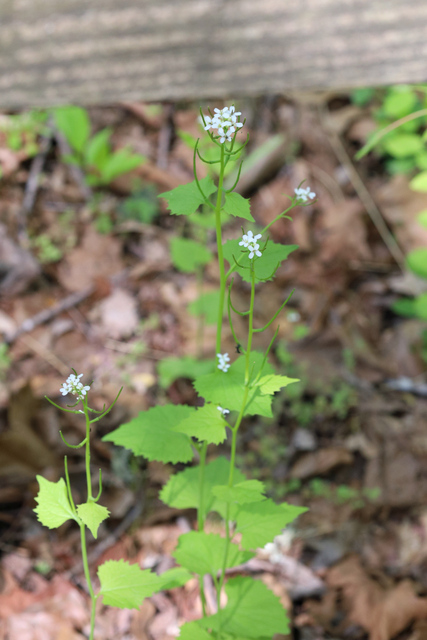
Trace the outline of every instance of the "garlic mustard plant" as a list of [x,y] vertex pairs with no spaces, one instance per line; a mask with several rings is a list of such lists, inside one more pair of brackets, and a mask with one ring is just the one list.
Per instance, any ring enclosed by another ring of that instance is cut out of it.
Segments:
[[109,510],[99,503],[102,492],[102,475],[99,469],[99,491],[94,497],[90,460],[90,439],[91,425],[100,420],[110,412],[120,395],[121,389],[111,406],[100,411],[89,408],[87,395],[91,385],[84,385],[79,379],[84,376],[73,371],[59,390],[63,396],[70,394],[76,396],[78,402],[64,407],[47,398],[50,403],[62,411],[84,415],[86,423],[86,433],[84,439],[78,444],[69,444],[60,430],[60,435],[64,443],[71,449],[85,448],[85,461],[87,496],[86,502],[76,505],[72,493],[67,461],[64,457],[65,479],[61,478],[58,482],[52,482],[41,476],[37,476],[40,488],[36,501],[39,505],[34,509],[39,521],[48,528],[57,528],[69,520],[74,520],[80,529],[82,559],[84,572],[91,601],[89,640],[94,640],[97,600],[101,598],[104,604],[124,608],[138,608],[143,599],[164,588],[172,578],[173,584],[185,583],[190,576],[187,572],[180,577],[175,571],[163,573],[161,578],[149,570],[141,570],[138,565],[132,565],[122,560],[116,561],[108,561],[98,567],[98,574],[100,589],[96,592],[89,567],[87,551],[86,528],[90,531],[93,538],[97,538],[100,525],[109,517]]
[[[258,638],[265,640],[288,632],[287,616],[276,596],[260,581],[244,576],[226,579],[227,570],[242,564],[254,556],[255,550],[270,542],[305,509],[285,503],[277,504],[266,496],[263,483],[246,477],[235,465],[239,431],[246,416],[272,417],[273,393],[298,381],[277,373],[267,358],[279,331],[276,327],[265,353],[256,349],[256,339],[259,333],[269,330],[293,293],[280,304],[276,312],[264,326],[256,326],[254,315],[256,292],[263,282],[273,279],[280,265],[296,247],[277,244],[267,237],[269,228],[279,220],[290,219],[289,212],[297,206],[309,206],[316,195],[310,189],[298,186],[287,208],[257,233],[249,201],[235,191],[241,171],[241,162],[233,187],[226,187],[227,166],[240,157],[248,139],[239,144],[237,138],[245,122],[233,105],[202,114],[200,119],[211,146],[211,154],[206,152],[207,144],[197,141],[194,146],[194,181],[163,194],[172,215],[188,216],[190,223],[193,218],[214,219],[219,280],[219,291],[215,293],[217,325],[215,350],[208,370],[195,376],[194,387],[204,404],[198,407],[168,404],[151,408],[109,434],[104,439],[129,449],[135,454],[166,463],[188,463],[187,467],[171,477],[160,493],[163,502],[178,509],[195,508],[197,513],[197,529],[181,535],[173,557],[182,568],[198,578],[203,617],[199,620],[183,624],[180,630],[180,640],[233,640]],[[232,295],[235,276],[250,284],[250,298],[248,308],[242,311],[233,306]],[[247,222],[252,228],[231,240],[223,242],[223,228],[231,216]],[[224,535],[206,532],[205,524],[213,511],[223,518]],[[236,344],[235,358],[224,350],[224,311],[228,316],[229,330]],[[199,178],[196,169],[196,158],[210,166],[217,167],[218,182],[210,176]],[[231,455],[208,460],[207,450],[228,440]],[[204,574],[210,574],[216,593],[216,603],[208,602],[205,593]],[[247,321],[246,336],[237,336],[233,321],[235,313]],[[224,589],[227,597],[225,607],[221,595]],[[208,248],[200,245],[199,254]]]
[[[237,137],[246,122],[240,121],[241,113],[232,105],[200,116],[210,152],[208,158],[201,154],[198,139],[194,146],[194,181],[163,194],[172,215],[213,219],[219,279],[219,289],[212,298],[215,302],[213,318],[217,317],[215,351],[195,376],[194,387],[200,398],[200,406],[166,404],[152,407],[105,436],[104,440],[126,448],[148,460],[187,466],[170,477],[160,493],[161,500],[172,508],[197,510],[196,530],[181,535],[173,556],[179,566],[159,576],[122,561],[109,561],[97,569],[101,587],[95,594],[87,559],[85,526],[96,536],[100,524],[109,514],[98,502],[101,494],[101,475],[99,495],[93,498],[90,467],[90,425],[104,416],[112,407],[97,414],[87,403],[91,384],[83,385],[75,370],[61,387],[60,393],[74,395],[77,401],[67,408],[51,403],[65,411],[85,414],[86,436],[81,443],[70,447],[86,447],[87,502],[76,506],[73,501],[66,461],[65,480],[53,483],[41,478],[36,512],[41,522],[49,527],[57,527],[68,519],[74,519],[80,527],[83,563],[92,605],[90,640],[94,638],[96,603],[101,595],[105,604],[122,607],[135,607],[156,591],[182,585],[195,575],[198,580],[202,613],[201,619],[183,624],[180,629],[180,640],[229,640],[270,639],[276,634],[288,634],[288,619],[279,600],[262,581],[243,575],[226,579],[227,570],[244,564],[255,555],[256,549],[271,542],[306,509],[285,503],[277,504],[267,497],[263,482],[248,478],[235,466],[239,432],[246,416],[272,417],[272,403],[275,392],[299,381],[276,373],[268,357],[278,333],[276,328],[265,352],[256,349],[257,335],[270,329],[291,297],[291,292],[264,326],[256,326],[255,303],[258,288],[271,279],[296,246],[277,244],[268,237],[268,229],[279,220],[290,219],[289,213],[297,206],[309,206],[316,195],[309,189],[298,186],[287,208],[256,233],[249,201],[235,191],[240,176],[241,162],[233,186],[226,187],[227,166],[239,159],[248,140],[238,144]],[[213,252],[203,244],[193,240],[190,251],[178,241],[172,247],[176,264],[182,263],[188,273],[212,258]],[[233,306],[232,295],[235,276],[250,284],[249,307],[242,311]],[[238,236],[223,242],[223,228],[231,216],[247,222],[252,228]],[[216,168],[217,182],[210,176],[199,179],[196,169],[196,158]],[[207,532],[206,524],[213,511],[223,519],[223,535]],[[236,346],[234,358],[225,350],[225,314]],[[226,442],[229,446],[229,456],[208,457],[208,449]],[[216,603],[206,597],[204,577],[210,574],[216,593]],[[235,314],[247,321],[243,335],[237,335],[233,321]],[[221,596],[224,590],[227,604]]]

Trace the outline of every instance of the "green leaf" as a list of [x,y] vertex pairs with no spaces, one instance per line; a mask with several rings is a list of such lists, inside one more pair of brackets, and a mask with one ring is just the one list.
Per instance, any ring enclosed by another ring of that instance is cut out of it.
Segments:
[[40,489],[38,494],[35,499],[38,505],[34,510],[37,515],[38,520],[45,526],[52,529],[58,527],[68,520],[72,519],[79,523],[78,519],[73,512],[68,499],[67,490],[63,477],[57,482],[52,482],[37,474],[37,480],[39,483]]
[[205,246],[193,240],[179,237],[173,237],[170,244],[172,262],[176,268],[184,272],[191,273],[195,271],[196,267],[208,264],[211,260],[213,256],[212,252]]
[[90,530],[95,539],[97,538],[99,525],[110,516],[107,508],[92,501],[88,502],[84,503],[77,506],[77,511],[78,515],[84,523]]
[[98,569],[98,575],[101,585],[100,593],[103,597],[103,604],[123,608],[139,608],[143,600],[162,588],[162,583],[158,576],[149,570],[141,570],[138,564],[130,564],[123,560],[116,561],[110,560],[101,565]]
[[407,115],[413,112],[417,102],[417,97],[414,90],[410,87],[404,85],[400,85],[390,89],[383,103],[382,108],[386,115],[393,119],[397,119]]
[[188,570],[182,567],[175,567],[164,572],[159,576],[160,586],[160,590],[169,590],[185,585],[193,576]]
[[292,383],[299,382],[299,379],[293,379],[286,376],[270,374],[260,378],[256,385],[259,388],[262,395],[271,395],[278,391],[282,388],[287,386]]
[[188,305],[188,309],[191,315],[196,316],[202,316],[206,325],[216,325],[218,318],[218,311],[220,299],[220,289],[216,289],[203,294]]
[[[172,554],[178,563],[190,571],[199,575],[209,574],[216,577],[217,573],[221,570],[223,566],[226,548],[227,544],[226,540],[217,534],[208,534],[203,532],[191,531],[191,532],[180,535],[177,548]],[[240,551],[237,545],[231,544],[228,550],[226,568],[238,566],[248,561],[255,554],[245,551]]]
[[74,106],[64,106],[53,109],[53,115],[56,126],[63,134],[74,151],[82,153],[88,139],[90,131],[90,123],[87,110]]
[[420,225],[426,228],[427,228],[427,210],[423,210],[425,211],[420,212],[417,217],[417,220]]
[[241,636],[246,639],[272,638],[275,633],[284,634],[289,634],[288,618],[278,598],[261,581],[246,577],[237,577],[228,581],[225,587],[227,598],[227,604],[220,612],[200,620],[200,624],[215,631],[223,630],[233,635]]
[[416,317],[416,306],[414,298],[402,298],[393,303],[391,307],[394,312],[405,317]]
[[418,296],[415,300],[415,312],[417,317],[423,320],[427,320],[427,293],[425,293]]
[[206,404],[203,407],[193,410],[193,413],[173,428],[173,430],[196,438],[200,441],[205,441],[209,444],[221,444],[226,438],[226,433],[225,429],[226,423],[221,412],[218,409],[216,405]]
[[409,185],[412,190],[419,192],[427,192],[427,171],[423,171],[418,174],[410,181]]
[[194,379],[211,371],[215,368],[212,359],[206,360],[196,360],[195,358],[187,357],[178,358],[176,357],[168,357],[170,358],[165,358],[158,364],[159,384],[166,389],[178,378],[183,378]]
[[255,222],[255,221],[250,212],[250,201],[239,194],[235,192],[225,193],[225,202],[223,206],[223,210],[230,215],[237,217],[243,218],[251,222]]
[[194,457],[190,437],[172,430],[180,422],[192,413],[192,408],[187,406],[170,404],[165,406],[157,406],[139,414],[135,418],[104,437],[102,441],[109,441],[129,449],[136,455],[141,455],[152,461],[157,460],[163,462],[188,462]]
[[[255,278],[256,282],[263,280],[270,280],[274,277],[276,268],[280,265],[280,263],[288,257],[290,253],[297,249],[298,245],[282,245],[269,241],[260,258],[254,259]],[[238,272],[244,281],[250,282],[250,272],[248,268],[250,264],[249,255],[248,251],[242,252],[242,248],[239,244],[241,238],[230,240],[223,245],[224,255],[225,259],[230,263],[234,271]],[[263,238],[259,241],[261,250],[263,246]],[[236,266],[233,255],[240,264]]]
[[[233,411],[241,411],[246,389],[244,385],[246,356],[242,355],[232,364],[227,372],[216,369],[215,373],[199,377],[194,383],[194,387],[198,393],[208,401]],[[259,415],[272,418],[271,404],[272,400],[271,396],[262,395],[259,387],[255,386],[249,390],[246,402],[244,415]],[[264,359],[263,353],[252,351],[250,357],[251,374],[250,381],[254,381]],[[262,370],[267,374],[273,373],[271,365],[267,362]]]
[[267,543],[272,541],[274,537],[280,534],[283,528],[307,510],[305,507],[299,507],[285,503],[278,505],[269,499],[247,506],[240,507],[236,514],[236,531],[242,534],[241,544],[244,549],[255,549],[263,546]]
[[125,147],[111,154],[102,168],[101,173],[101,179],[103,184],[108,184],[113,181],[117,177],[135,169],[141,165],[146,160],[143,156],[134,153]]
[[417,275],[423,278],[427,279],[427,248],[420,248],[412,251],[407,255],[406,260],[408,267]]
[[88,166],[96,167],[100,172],[105,165],[107,159],[111,152],[110,138],[112,133],[111,128],[105,128],[93,136],[87,145],[85,152],[85,161]]
[[423,151],[419,153],[418,153],[415,159],[415,163],[417,168],[423,170],[427,170],[427,151]]
[[195,621],[183,624],[180,628],[180,634],[179,636],[180,640],[212,640],[212,635],[200,627],[199,621]]
[[413,156],[423,151],[424,145],[420,136],[414,133],[403,133],[397,132],[395,135],[386,137],[383,142],[384,149],[391,155],[397,158],[405,158],[409,156]]
[[219,500],[231,504],[236,504],[241,505],[249,503],[261,502],[267,498],[263,495],[265,491],[265,485],[260,481],[253,479],[238,483],[231,487],[227,485],[220,485],[213,487],[212,492]]
[[[160,493],[160,499],[165,503],[174,508],[180,509],[195,508],[199,508],[199,489],[200,467],[190,467],[172,476],[168,482],[163,488]],[[214,486],[226,484],[229,478],[230,462],[223,457],[219,457],[206,465],[205,470],[203,513],[205,515],[211,511],[217,511],[222,514],[224,511],[224,503],[220,501],[213,495],[212,490]],[[235,482],[239,483],[247,479],[237,468],[234,473]]]
[[[172,190],[163,193],[158,196],[165,198],[168,202],[168,207],[172,215],[190,215],[196,212],[200,205],[204,204],[204,200],[199,190],[195,181],[185,185],[181,185]],[[199,180],[199,185],[208,199],[216,190],[215,184],[209,176]]]

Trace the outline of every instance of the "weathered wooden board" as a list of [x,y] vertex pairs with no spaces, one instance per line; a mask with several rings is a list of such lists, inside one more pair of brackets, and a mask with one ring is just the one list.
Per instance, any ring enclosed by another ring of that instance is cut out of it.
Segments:
[[331,88],[427,81],[427,0],[0,0],[0,106],[4,108],[67,103],[110,103],[122,100],[173,100],[281,93],[297,89]]

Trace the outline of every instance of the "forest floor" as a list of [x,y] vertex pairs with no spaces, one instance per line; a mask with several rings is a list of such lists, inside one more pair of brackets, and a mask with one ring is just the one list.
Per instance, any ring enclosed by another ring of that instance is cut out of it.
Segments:
[[[396,636],[418,640],[427,638],[427,397],[421,348],[422,322],[398,317],[390,308],[397,298],[419,291],[420,283],[404,269],[404,255],[413,248],[427,245],[427,230],[417,223],[416,215],[427,208],[427,195],[410,191],[407,176],[388,176],[378,156],[370,154],[357,164],[353,156],[376,126],[370,111],[352,104],[348,95],[335,92],[240,101],[236,104],[246,118],[250,138],[239,191],[251,199],[251,215],[263,226],[286,208],[287,198],[303,180],[318,194],[315,206],[294,211],[293,222],[283,220],[271,229],[274,241],[299,245],[270,282],[259,289],[255,320],[264,324],[294,287],[296,292],[283,313],[274,358],[278,370],[302,381],[275,397],[275,419],[247,418],[239,441],[238,464],[250,476],[264,481],[272,498],[307,505],[310,509],[241,571],[257,574],[279,595],[289,612],[295,639],[337,638],[387,640]],[[171,237],[190,231],[185,219],[170,216],[157,194],[192,180],[193,155],[185,135],[199,136],[198,106],[127,104],[89,110],[94,131],[111,126],[115,148],[128,145],[147,159],[138,169],[91,195],[80,171],[62,161],[56,132],[37,138],[38,154],[33,157],[24,147],[11,149],[0,130],[0,297],[0,332],[7,346],[0,354],[0,640],[75,640],[87,637],[89,616],[76,527],[66,524],[57,532],[42,527],[33,512],[38,472],[55,481],[63,474],[64,445],[59,437],[59,428],[72,441],[81,435],[82,426],[75,415],[61,413],[43,399],[47,395],[58,402],[60,387],[73,368],[93,382],[92,403],[99,409],[124,386],[119,402],[93,433],[92,469],[103,468],[103,503],[113,515],[88,546],[92,569],[107,559],[123,558],[160,571],[172,566],[171,555],[179,535],[195,525],[195,512],[173,510],[161,503],[157,495],[173,468],[135,458],[101,441],[101,437],[141,411],[164,401],[193,404],[197,398],[190,379],[159,377],[158,362],[173,355],[214,355],[215,329],[206,325],[202,342],[197,340],[197,320],[187,309],[198,293],[195,277],[173,268],[169,247]],[[177,636],[179,625],[202,614],[196,579],[183,587],[145,600],[139,611],[102,608],[97,625],[96,639],[168,640]],[[69,456],[70,473],[77,492],[84,491],[84,461],[80,449]],[[217,271],[209,266],[205,274],[206,290],[218,285]],[[243,306],[249,295],[245,283],[236,282],[236,299]],[[226,228],[226,238],[241,233],[234,221]],[[228,352],[235,353],[231,332],[226,337]],[[269,343],[272,333],[260,339],[260,348]]]

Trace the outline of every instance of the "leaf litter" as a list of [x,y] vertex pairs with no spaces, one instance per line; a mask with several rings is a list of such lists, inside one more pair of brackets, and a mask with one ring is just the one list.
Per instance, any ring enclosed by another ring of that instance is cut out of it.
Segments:
[[[300,632],[358,637],[358,627],[375,640],[388,640],[401,633],[422,638],[426,609],[424,570],[427,566],[425,503],[427,498],[425,424],[427,410],[425,398],[386,390],[383,382],[399,375],[420,376],[424,367],[415,350],[421,325],[388,318],[389,308],[398,293],[410,294],[415,283],[405,280],[360,200],[347,168],[336,156],[330,144],[330,130],[350,146],[365,140],[373,125],[366,113],[347,103],[329,112],[329,130],[322,126],[318,104],[328,110],[332,95],[276,100],[267,108],[261,99],[249,108],[264,114],[268,134],[255,130],[245,172],[245,192],[254,194],[251,213],[263,225],[286,208],[285,196],[304,179],[315,185],[319,198],[314,214],[302,209],[292,223],[273,227],[274,241],[301,245],[270,285],[258,313],[260,325],[268,319],[270,305],[295,285],[292,309],[301,320],[281,322],[279,338],[287,347],[285,375],[304,378],[302,396],[290,400],[278,395],[278,421],[247,424],[241,455],[243,465],[259,469],[260,479],[270,479],[271,492],[281,491],[311,507],[288,542],[265,550],[243,570],[260,574],[285,601]],[[161,193],[191,180],[192,154],[181,135],[156,162],[160,134],[166,141],[166,106],[153,118],[149,105],[137,105],[92,111],[100,126],[113,125],[115,143],[132,141],[149,160],[131,175],[115,181],[103,205],[114,223],[110,231],[101,232],[70,172],[53,155],[27,225],[29,234],[50,233],[63,252],[57,263],[45,263],[19,244],[6,205],[0,205],[1,239],[10,255],[0,303],[0,332],[9,334],[38,312],[90,284],[94,289],[82,302],[10,344],[11,365],[6,378],[0,376],[0,416],[1,470],[7,485],[0,488],[0,539],[3,543],[0,638],[78,639],[88,631],[87,598],[73,569],[78,542],[72,527],[66,526],[50,542],[29,511],[35,473],[44,468],[53,482],[62,475],[62,444],[54,441],[58,428],[79,438],[78,428],[71,418],[44,414],[36,403],[46,393],[54,396],[67,366],[91,370],[98,409],[112,397],[118,378],[127,386],[121,407],[94,434],[95,439],[157,402],[156,363],[167,355],[198,353],[194,340],[197,324],[187,305],[198,296],[193,277],[171,270],[168,242],[178,228],[160,205],[154,225],[120,220],[117,203],[132,192],[134,179],[153,183]],[[146,566],[167,566],[182,528],[172,523],[177,514],[163,507],[155,496],[170,472],[148,466],[148,486],[138,520],[132,520],[134,494],[129,485],[129,464],[99,442],[93,453],[106,479],[106,504],[116,519],[89,548],[95,562],[117,555]],[[98,621],[97,638],[175,638],[178,625],[201,615],[196,583],[146,601],[138,612],[104,610]],[[415,215],[427,207],[427,196],[409,191],[407,177],[388,179],[371,173],[363,178],[405,253],[427,241]],[[6,180],[1,188],[2,201],[18,211],[25,177],[24,156],[7,156],[5,142],[0,140]],[[174,130],[197,136],[197,108],[172,108]],[[164,392],[176,401],[197,402],[191,388],[179,379]],[[309,428],[316,450],[289,446],[298,430]],[[82,460],[78,453],[69,462],[79,492]],[[57,216],[72,210],[69,245]],[[357,404],[346,403],[342,381],[357,393]],[[206,355],[213,351],[215,339],[208,326],[204,347]],[[207,267],[207,291],[216,287],[216,273]],[[235,297],[244,305],[248,288],[238,284]],[[179,514],[191,528],[193,514],[183,509]],[[363,496],[366,489],[381,490],[373,501]],[[295,327],[308,327],[304,337],[295,337]],[[128,522],[127,533],[119,529],[122,517]],[[233,353],[235,346],[229,334],[226,347]],[[296,155],[292,143],[302,143],[302,152]],[[279,129],[281,144],[270,144]],[[352,364],[345,363],[343,353],[351,353]],[[301,370],[289,372],[297,360]],[[240,235],[234,227],[227,237]],[[275,457],[278,447],[288,449]]]

